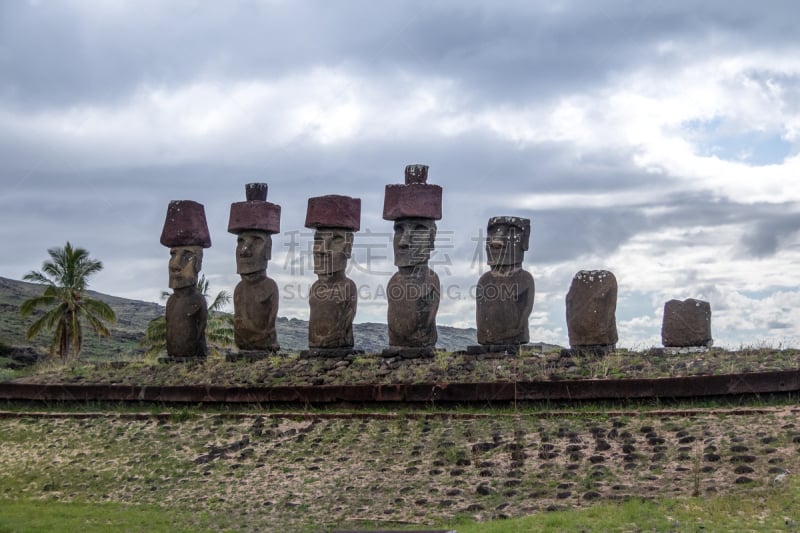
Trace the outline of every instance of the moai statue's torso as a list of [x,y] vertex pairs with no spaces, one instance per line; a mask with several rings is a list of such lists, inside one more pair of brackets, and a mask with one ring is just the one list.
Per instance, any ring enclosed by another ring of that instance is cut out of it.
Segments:
[[528,319],[532,310],[535,290],[533,275],[520,268],[509,274],[501,274],[494,270],[484,273],[479,280],[477,287],[477,339],[481,345],[501,345],[524,344],[529,342],[529,334]]
[[436,317],[439,305],[441,288],[438,275],[425,265],[416,268],[402,269],[393,275],[387,286],[389,342],[391,346],[408,347],[434,347],[437,340]]
[[244,275],[234,290],[234,339],[237,346],[243,350],[258,350],[275,351],[279,349],[275,324],[278,311],[278,288],[276,282],[264,274],[253,275]]
[[183,289],[178,289],[168,298],[166,306],[166,345],[169,356],[173,358],[204,358],[208,355],[205,334],[207,319],[206,299],[193,287],[187,287]]
[[342,279],[334,280],[322,277],[312,285],[309,298],[310,311],[308,344],[310,348],[346,348],[354,346],[353,330],[352,326],[357,306],[357,288],[354,282],[342,275]]

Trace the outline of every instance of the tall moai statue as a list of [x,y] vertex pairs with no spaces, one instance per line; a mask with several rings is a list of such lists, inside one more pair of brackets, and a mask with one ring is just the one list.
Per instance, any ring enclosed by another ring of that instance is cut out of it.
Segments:
[[280,231],[280,206],[266,201],[268,189],[267,183],[250,183],[245,186],[247,201],[231,203],[228,231],[237,235],[236,258],[237,272],[241,278],[234,291],[234,340],[238,348],[243,351],[274,352],[279,350],[275,325],[278,310],[279,296],[277,284],[266,273],[268,262],[271,258],[272,242],[272,235]]
[[665,302],[661,334],[663,347],[711,347],[713,343],[711,332],[711,311],[710,304],[705,301],[690,298],[685,300],[672,300]]
[[383,357],[400,356],[406,358],[433,357],[437,338],[436,319],[440,298],[440,284],[438,276],[428,265],[436,235],[436,221],[442,217],[442,187],[426,183],[428,175],[428,165],[408,165],[405,170],[405,184],[386,185],[383,218],[394,222],[394,263],[398,270],[392,277],[387,286],[389,348],[383,351]]
[[319,278],[312,286],[309,297],[310,312],[308,338],[309,350],[302,352],[302,356],[338,357],[355,353],[352,325],[357,306],[357,288],[354,282],[345,275],[348,260],[351,256],[354,233],[360,229],[361,200],[346,196],[329,195],[309,198],[305,226],[315,230],[313,249],[314,272]]
[[487,227],[486,245],[487,261],[491,269],[480,277],[476,291],[476,314],[478,346],[469,346],[467,352],[472,354],[483,353],[503,353],[511,355],[518,353],[520,345],[529,342],[529,317],[533,308],[535,289],[533,276],[522,268],[524,252],[528,250],[530,234],[530,219],[511,216],[490,217]]
[[603,355],[613,351],[618,340],[615,317],[617,294],[617,282],[613,273],[605,270],[581,270],[573,278],[566,300],[566,315],[570,347],[574,352]]
[[169,275],[169,286],[173,291],[166,303],[166,347],[169,361],[181,361],[204,360],[207,355],[206,339],[205,335],[207,319],[207,302],[197,287],[199,273],[202,267],[203,249],[212,246],[203,205],[189,200],[176,200],[169,203],[160,241],[162,245],[170,248]]

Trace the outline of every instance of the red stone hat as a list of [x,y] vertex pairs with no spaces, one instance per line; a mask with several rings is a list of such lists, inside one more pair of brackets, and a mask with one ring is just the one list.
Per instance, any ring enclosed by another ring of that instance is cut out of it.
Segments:
[[442,218],[442,189],[439,185],[426,184],[429,166],[419,164],[405,166],[405,184],[386,185],[383,215],[384,220],[395,220],[403,218],[416,217],[438,220]]
[[160,240],[161,244],[168,247],[187,246],[200,246],[204,248],[212,247],[203,204],[189,200],[174,200],[169,203]]
[[248,230],[258,230],[273,234],[280,232],[280,220],[281,206],[266,201],[268,189],[267,183],[251,183],[246,185],[246,201],[232,203],[229,217],[228,232],[238,234]]
[[346,229],[352,231],[359,231],[360,227],[361,199],[338,195],[327,195],[309,198],[308,202],[305,226],[311,228],[325,227]]

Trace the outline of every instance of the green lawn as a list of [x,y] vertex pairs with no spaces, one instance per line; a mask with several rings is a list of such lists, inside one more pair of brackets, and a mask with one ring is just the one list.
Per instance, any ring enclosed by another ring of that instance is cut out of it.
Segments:
[[[618,505],[604,504],[583,510],[550,512],[521,518],[478,523],[470,521],[435,525],[431,527],[452,528],[461,533],[512,533],[578,531],[590,532],[669,531],[800,531],[800,479],[791,476],[784,482],[754,493],[750,499],[729,496],[662,500],[657,502],[629,501]],[[189,518],[186,511],[174,508],[164,509],[151,505],[96,504],[33,500],[0,500],[0,533],[25,533],[62,531],[101,532],[160,532],[203,531],[202,526],[186,527]],[[204,517],[192,516],[192,522],[204,524]],[[264,530],[266,524],[251,524],[253,529]],[[370,530],[369,525],[358,525],[360,529]],[[219,530],[210,526],[207,531]],[[373,525],[384,530],[385,526]]]
[[129,505],[110,503],[68,503],[56,501],[32,500],[14,501],[0,500],[0,533],[26,533],[71,531],[84,533],[113,531],[118,532],[138,532],[142,531],[169,532],[197,531],[197,527],[186,527],[188,515],[178,509],[167,510],[151,505]]

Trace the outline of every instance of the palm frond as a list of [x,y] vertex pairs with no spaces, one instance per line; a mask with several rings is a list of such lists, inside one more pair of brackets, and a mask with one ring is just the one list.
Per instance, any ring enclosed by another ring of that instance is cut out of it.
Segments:
[[92,314],[84,313],[83,315],[85,319],[93,331],[100,336],[109,337],[111,334],[110,330],[107,327],[98,317]]
[[87,314],[112,323],[116,323],[116,315],[112,308],[106,302],[91,298],[84,298],[81,302],[80,306]]
[[35,310],[40,307],[48,306],[56,302],[57,299],[53,296],[43,295],[41,296],[33,297],[23,302],[20,306],[19,311],[22,316],[28,316]]
[[230,303],[232,296],[226,291],[221,289],[217,294],[212,303],[208,307],[209,312],[216,312],[221,311],[223,307]]
[[31,271],[23,276],[23,280],[39,284],[46,285],[53,285],[54,283],[52,280],[40,272],[36,271]]

